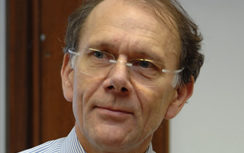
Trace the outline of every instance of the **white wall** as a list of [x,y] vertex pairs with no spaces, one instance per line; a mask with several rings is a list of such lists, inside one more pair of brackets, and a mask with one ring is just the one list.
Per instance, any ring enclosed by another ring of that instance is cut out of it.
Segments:
[[5,85],[5,78],[6,80],[5,73],[5,50],[6,44],[5,46],[6,38],[5,31],[6,33],[5,27],[6,29],[5,22],[6,17],[5,12],[5,0],[0,0],[0,153],[5,153],[6,137],[6,126],[5,122],[6,120],[5,112],[6,113],[5,109],[6,104]]
[[194,95],[184,107],[180,114],[176,118],[171,121],[170,144],[171,153],[239,153],[244,152],[244,0],[179,0],[188,12],[199,25],[204,37],[203,47],[203,51],[206,57],[205,64],[201,72],[200,77],[196,84]]

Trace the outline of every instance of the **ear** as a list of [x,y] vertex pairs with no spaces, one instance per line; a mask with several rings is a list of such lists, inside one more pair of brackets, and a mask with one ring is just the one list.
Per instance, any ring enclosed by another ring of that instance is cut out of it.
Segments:
[[191,81],[183,85],[179,86],[176,90],[175,96],[172,102],[169,104],[168,109],[165,116],[165,119],[169,120],[170,119],[176,116],[180,111],[188,99],[192,96],[194,85],[194,79],[192,75],[191,77]]
[[63,91],[64,96],[67,101],[72,102],[73,96],[73,70],[71,66],[70,60],[70,56],[67,54],[65,54],[63,60],[63,62],[61,72],[62,85]]

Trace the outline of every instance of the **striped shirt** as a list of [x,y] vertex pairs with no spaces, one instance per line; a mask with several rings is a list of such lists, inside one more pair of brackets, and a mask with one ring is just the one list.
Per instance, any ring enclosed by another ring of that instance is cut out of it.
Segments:
[[[86,153],[81,144],[80,144],[78,139],[76,135],[75,128],[73,128],[67,137],[62,138],[55,140],[49,141],[33,148],[26,150],[25,150],[19,153]],[[151,143],[146,153],[155,153],[152,148],[152,147]]]

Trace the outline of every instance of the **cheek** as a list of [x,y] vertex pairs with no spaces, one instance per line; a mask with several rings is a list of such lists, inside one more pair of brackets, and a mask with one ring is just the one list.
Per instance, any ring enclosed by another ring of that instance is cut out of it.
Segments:
[[82,122],[85,112],[87,112],[90,108],[91,107],[88,101],[96,91],[98,87],[101,83],[101,78],[98,78],[94,79],[93,77],[85,75],[86,74],[80,73],[75,73],[74,78],[73,104],[73,110],[76,121],[81,122]]
[[171,87],[165,86],[161,88],[141,88],[138,93],[138,96],[140,100],[140,104],[142,109],[142,116],[144,123],[145,130],[150,131],[148,130],[155,131],[161,123],[164,118],[166,112],[169,105],[171,94],[171,93],[168,89]]

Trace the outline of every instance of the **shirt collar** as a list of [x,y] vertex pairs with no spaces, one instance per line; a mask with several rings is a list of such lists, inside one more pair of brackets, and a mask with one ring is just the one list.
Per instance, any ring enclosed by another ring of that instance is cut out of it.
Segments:
[[75,132],[75,128],[73,128],[69,134],[65,139],[61,149],[61,152],[78,153],[86,153],[79,141]]

